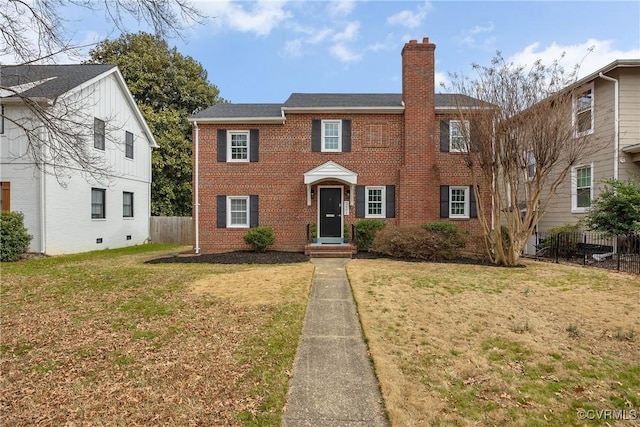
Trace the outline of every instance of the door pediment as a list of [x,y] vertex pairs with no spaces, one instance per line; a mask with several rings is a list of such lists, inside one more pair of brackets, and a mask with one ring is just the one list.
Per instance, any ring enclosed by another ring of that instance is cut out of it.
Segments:
[[354,172],[332,161],[329,161],[305,173],[304,174],[304,184],[313,184],[327,180],[334,180],[343,182],[352,185],[357,184],[357,174]]

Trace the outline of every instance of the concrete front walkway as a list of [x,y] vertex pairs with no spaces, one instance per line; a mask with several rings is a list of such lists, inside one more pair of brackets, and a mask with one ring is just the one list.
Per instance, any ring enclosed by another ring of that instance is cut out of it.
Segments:
[[288,397],[283,419],[283,426],[389,426],[384,414],[378,383],[371,366],[350,287],[344,270],[349,259],[312,259],[316,267],[301,338],[298,345]]

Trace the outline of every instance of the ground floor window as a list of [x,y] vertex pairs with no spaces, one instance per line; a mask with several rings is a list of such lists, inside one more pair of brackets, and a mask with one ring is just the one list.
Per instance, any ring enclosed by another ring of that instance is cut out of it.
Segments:
[[134,193],[130,192],[123,192],[123,217],[128,218],[132,218],[134,215]]
[[249,196],[229,196],[227,199],[228,203],[228,207],[227,212],[228,216],[227,227],[249,227]]
[[91,191],[91,217],[94,219],[104,219],[106,216],[105,212],[106,204],[106,189],[92,188]]

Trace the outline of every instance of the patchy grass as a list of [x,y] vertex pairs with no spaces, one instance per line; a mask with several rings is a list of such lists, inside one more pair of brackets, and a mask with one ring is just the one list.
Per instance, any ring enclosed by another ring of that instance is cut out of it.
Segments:
[[300,263],[295,271],[286,266],[191,264],[145,264],[146,260],[179,252],[182,248],[164,245],[149,245],[68,256],[34,259],[2,265],[0,357],[0,409],[4,425],[279,425],[296,348],[301,330],[313,268],[311,263]]
[[[392,425],[462,426],[485,425],[535,426],[604,425],[607,420],[580,420],[577,413],[582,410],[623,410],[640,414],[640,341],[636,334],[640,327],[640,282],[636,276],[578,267],[528,261],[525,268],[499,268],[487,266],[403,262],[387,260],[354,260],[346,266]],[[615,425],[634,425],[639,421],[627,420]]]

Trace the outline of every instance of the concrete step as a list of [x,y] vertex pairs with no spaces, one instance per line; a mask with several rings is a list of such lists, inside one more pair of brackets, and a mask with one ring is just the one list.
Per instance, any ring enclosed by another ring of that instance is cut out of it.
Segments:
[[326,245],[310,244],[305,246],[305,254],[313,258],[352,258],[353,254],[357,253],[357,248],[353,245],[349,244],[337,245]]

